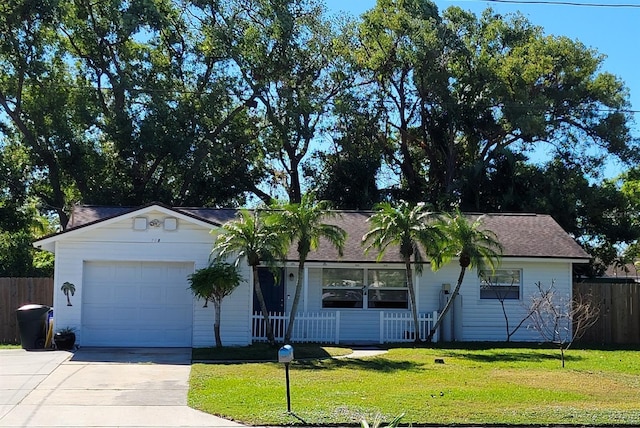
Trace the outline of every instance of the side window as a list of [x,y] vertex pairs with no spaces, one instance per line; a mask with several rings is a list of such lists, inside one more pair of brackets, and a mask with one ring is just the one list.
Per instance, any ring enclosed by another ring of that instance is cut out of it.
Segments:
[[494,271],[488,270],[483,270],[479,271],[480,285],[480,299],[507,300],[516,300],[520,299],[521,282],[522,272],[520,269],[498,269]]

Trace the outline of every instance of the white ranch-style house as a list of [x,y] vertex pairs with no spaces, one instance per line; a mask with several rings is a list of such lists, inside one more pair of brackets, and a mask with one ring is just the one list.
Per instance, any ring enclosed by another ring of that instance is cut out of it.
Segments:
[[[194,298],[188,287],[187,276],[208,265],[216,228],[236,217],[234,209],[178,208],[153,203],[137,208],[88,206],[75,206],[67,230],[34,242],[36,247],[55,253],[54,302],[54,321],[56,328],[74,327],[80,346],[205,347],[214,345],[213,325],[214,307]],[[404,266],[395,250],[389,248],[381,262],[376,261],[376,250],[365,254],[361,241],[369,226],[367,219],[372,212],[345,211],[331,221],[349,233],[342,257],[328,244],[311,253],[304,269],[303,290],[293,337],[293,342],[349,343],[354,344],[414,341],[413,325],[404,276]],[[535,283],[554,284],[559,293],[571,298],[573,264],[587,262],[590,256],[548,215],[526,214],[488,214],[483,217],[485,227],[493,231],[504,248],[501,264],[488,285],[474,268],[467,272],[456,303],[436,336],[437,340],[476,341],[502,341],[506,339],[505,321],[498,296],[503,297],[512,325],[522,319],[528,299],[536,290]],[[259,308],[254,299],[251,271],[244,261],[240,264],[245,281],[222,303],[221,337],[224,345],[243,345],[265,340]],[[435,273],[426,265],[421,275],[413,273],[423,338],[454,287],[459,273],[458,263],[454,261]],[[277,336],[282,337],[295,289],[297,270],[296,254],[292,251],[276,281],[267,269],[260,269],[261,280]],[[515,341],[537,341],[541,338],[533,329],[521,328],[511,339]],[[76,292],[68,304],[61,287],[64,282],[74,283]]]

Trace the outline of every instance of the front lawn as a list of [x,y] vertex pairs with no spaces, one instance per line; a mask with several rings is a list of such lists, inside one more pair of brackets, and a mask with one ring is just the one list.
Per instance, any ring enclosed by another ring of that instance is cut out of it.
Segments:
[[[287,414],[284,366],[274,362],[242,363],[194,364],[191,373],[189,405],[200,410],[251,425],[357,425],[363,417],[370,421],[379,414],[387,421],[404,412],[401,425],[448,424],[505,424],[640,425],[640,353],[636,350],[569,350],[565,369],[561,368],[558,351],[554,349],[530,347],[493,347],[485,345],[468,348],[396,348],[381,356],[367,359],[327,359],[296,361],[290,365],[292,415]],[[445,364],[435,363],[436,359],[443,359]]]

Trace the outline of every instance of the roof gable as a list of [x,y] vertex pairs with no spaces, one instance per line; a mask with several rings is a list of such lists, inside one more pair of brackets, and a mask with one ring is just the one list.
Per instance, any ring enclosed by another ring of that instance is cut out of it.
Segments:
[[34,246],[50,251],[54,251],[54,245],[56,241],[73,237],[95,229],[110,225],[128,218],[142,217],[151,213],[158,213],[177,218],[181,220],[196,224],[204,228],[210,229],[222,225],[214,219],[191,214],[187,212],[183,212],[159,203],[153,203],[144,206],[135,208],[127,207],[81,206],[74,207],[66,230],[40,239],[34,242]]

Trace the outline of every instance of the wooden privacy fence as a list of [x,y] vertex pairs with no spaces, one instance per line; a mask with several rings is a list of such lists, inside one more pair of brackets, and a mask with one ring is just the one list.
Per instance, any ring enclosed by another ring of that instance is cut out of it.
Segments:
[[582,296],[588,301],[595,303],[599,308],[599,317],[595,325],[590,328],[580,340],[581,343],[605,344],[640,344],[640,283],[613,283],[595,282],[593,283],[575,283],[573,289],[574,297]]
[[20,343],[19,329],[17,324],[16,309],[26,304],[36,303],[51,306],[53,305],[53,278],[0,278],[0,343]]

